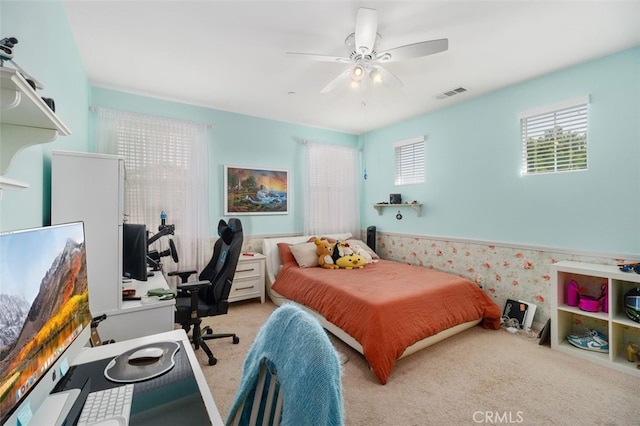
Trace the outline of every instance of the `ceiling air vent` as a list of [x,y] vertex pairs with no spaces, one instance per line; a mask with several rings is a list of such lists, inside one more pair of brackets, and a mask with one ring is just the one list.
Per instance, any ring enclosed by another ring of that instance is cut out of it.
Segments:
[[437,95],[436,96],[437,99],[445,99],[461,93],[463,93],[467,91],[467,89],[463,87],[458,87],[458,88],[447,91]]

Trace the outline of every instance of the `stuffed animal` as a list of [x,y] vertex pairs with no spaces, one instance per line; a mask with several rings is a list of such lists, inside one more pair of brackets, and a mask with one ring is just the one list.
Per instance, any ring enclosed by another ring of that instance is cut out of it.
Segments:
[[365,263],[373,263],[374,261],[370,253],[359,245],[358,244],[355,244],[351,245],[351,248],[355,254],[362,256],[365,260]]
[[348,256],[354,254],[354,253],[350,246],[348,242],[337,240],[335,246],[333,254],[333,260],[335,264],[340,257]]
[[316,247],[316,251],[319,257],[318,260],[318,265],[326,269],[338,269],[339,267],[334,263],[333,258],[334,249],[335,245],[330,243],[326,240],[316,239],[315,241]]
[[362,256],[355,254],[347,255],[339,258],[336,263],[338,267],[346,269],[363,268],[366,263],[364,258]]

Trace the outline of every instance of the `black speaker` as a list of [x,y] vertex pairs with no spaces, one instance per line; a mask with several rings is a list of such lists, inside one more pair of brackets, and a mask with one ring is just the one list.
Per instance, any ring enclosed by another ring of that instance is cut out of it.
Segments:
[[367,229],[367,240],[366,242],[370,249],[371,248],[375,253],[376,247],[376,226],[369,226]]
[[41,98],[50,109],[54,112],[55,112],[55,103],[53,99],[52,98],[48,98],[42,97]]

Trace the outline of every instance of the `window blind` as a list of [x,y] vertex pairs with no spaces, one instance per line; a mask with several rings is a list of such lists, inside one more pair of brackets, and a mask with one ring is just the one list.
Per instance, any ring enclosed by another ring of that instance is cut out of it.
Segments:
[[424,137],[418,137],[395,143],[394,145],[395,150],[396,172],[395,185],[401,185],[423,183],[425,179],[425,172]]
[[[180,263],[183,268],[200,270],[210,258],[210,245],[208,207],[208,162],[206,124],[128,112],[97,108],[98,115],[98,152],[118,155],[125,159],[125,212],[128,222],[146,224],[149,231],[154,232],[160,224],[160,215],[162,211],[168,215],[169,223],[176,225],[177,233],[172,237],[180,253]],[[160,252],[168,244],[167,239],[160,239],[153,244]]]
[[577,99],[520,114],[522,142],[522,174],[552,173],[587,169],[588,97],[582,97]]
[[314,142],[307,142],[305,187],[304,194],[304,233],[310,235],[320,235],[324,233],[333,233],[350,232],[357,236],[360,231],[360,216],[358,192],[359,188],[359,151],[354,148]]

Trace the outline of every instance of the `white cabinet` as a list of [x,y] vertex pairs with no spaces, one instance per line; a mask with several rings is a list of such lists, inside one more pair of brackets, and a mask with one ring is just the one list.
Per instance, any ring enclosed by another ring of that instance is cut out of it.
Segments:
[[[626,354],[627,344],[631,341],[640,345],[640,324],[629,319],[624,310],[624,294],[631,289],[640,286],[640,275],[633,272],[622,272],[615,266],[564,261],[551,265],[552,281],[551,345],[555,349],[640,377],[640,369],[637,368],[638,362],[628,362]],[[608,312],[588,312],[567,304],[567,287],[571,280],[575,280],[579,286],[588,290],[590,294],[596,294],[604,283],[608,294]],[[582,334],[586,328],[596,329],[608,337],[609,353],[601,353],[578,348],[570,344],[567,339],[568,334]]]
[[[122,228],[124,216],[124,185],[125,177],[124,160],[118,156],[86,153],[54,151],[52,155],[52,175],[51,218],[53,224],[84,221],[86,243],[90,309],[93,317],[107,313],[107,319],[100,324],[99,331],[103,339],[123,340],[173,329],[175,300],[159,301],[147,304],[140,301],[122,301]],[[153,288],[168,288],[162,272],[156,272],[154,277],[145,282],[127,283],[127,287],[138,286],[137,296],[146,296],[146,290]]]
[[265,256],[259,253],[243,254],[240,255],[237,266],[228,300],[231,302],[259,297],[263,304],[265,300]]
[[56,151],[52,153],[51,202],[51,224],[56,224],[80,221],[84,222],[87,253],[90,310],[94,316],[119,310],[121,305],[122,251],[122,227],[124,215],[124,160],[118,156]]

